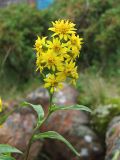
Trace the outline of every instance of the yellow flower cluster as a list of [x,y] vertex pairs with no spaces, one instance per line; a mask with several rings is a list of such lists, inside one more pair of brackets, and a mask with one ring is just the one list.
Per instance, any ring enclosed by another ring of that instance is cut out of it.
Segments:
[[76,35],[76,31],[75,24],[71,22],[68,20],[59,20],[51,23],[54,25],[50,28],[49,28],[53,33],[51,37],[51,40],[47,40],[47,38],[45,37],[41,37],[40,39],[39,35],[36,41],[35,40],[35,45],[34,47],[36,51],[36,62],[37,70],[43,75],[45,84],[45,87],[49,89],[51,91],[49,92],[54,92],[57,88],[61,88],[62,86],[62,81],[63,83],[66,79],[70,80],[71,83],[75,84],[76,80],[78,77],[76,62],[76,59],[79,55],[83,39]]

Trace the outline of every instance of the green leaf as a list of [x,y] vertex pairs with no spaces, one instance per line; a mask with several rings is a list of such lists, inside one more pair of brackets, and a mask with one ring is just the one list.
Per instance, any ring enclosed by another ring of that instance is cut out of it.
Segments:
[[84,111],[91,112],[91,111],[92,110],[87,107],[82,105],[76,104],[75,105],[67,106],[56,106],[52,107],[52,112],[60,110],[80,110]]
[[10,156],[4,155],[0,155],[0,160],[14,160],[16,159]]
[[63,142],[64,143],[78,156],[80,156],[80,155],[68,141],[62,136],[58,133],[54,131],[50,131],[42,133],[41,133],[34,135],[33,139],[35,140],[43,138],[44,139],[45,138],[56,139]]
[[11,146],[6,144],[0,144],[0,154],[7,153],[18,153],[22,154],[22,152],[14,147]]
[[26,102],[22,103],[23,106],[31,106],[36,112],[38,116],[38,123],[37,123],[39,126],[42,122],[44,118],[44,111],[41,105],[34,105],[30,103]]

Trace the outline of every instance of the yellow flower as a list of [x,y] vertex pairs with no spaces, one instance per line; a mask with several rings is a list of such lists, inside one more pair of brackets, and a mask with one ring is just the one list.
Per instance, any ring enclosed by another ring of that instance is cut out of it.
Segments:
[[44,53],[38,54],[37,52],[36,57],[37,57],[36,62],[36,68],[37,66],[36,71],[40,70],[40,72],[42,72],[44,68],[46,63],[45,62],[43,57]]
[[49,28],[53,33],[50,40],[46,40],[46,36],[41,38],[39,36],[35,42],[36,58],[36,67],[40,72],[43,76],[44,77],[45,87],[49,89],[50,92],[54,92],[57,88],[61,88],[61,83],[66,80],[69,80],[70,83],[75,84],[77,77],[78,79],[77,67],[75,62],[77,57],[79,56],[81,47],[83,42],[81,41],[84,40],[77,35],[76,36],[76,31],[75,24],[71,22],[68,20],[59,20],[51,23],[54,25],[50,28]]
[[73,27],[76,25],[68,20],[59,20],[51,23],[54,24],[52,25],[54,26],[48,29],[54,32],[56,32],[52,35],[54,36],[58,35],[60,38],[61,39],[67,40],[70,34],[76,33],[75,32],[76,29]]
[[61,43],[61,41],[57,38],[53,38],[53,41],[47,41],[48,46],[47,44],[48,48],[49,48],[54,52],[57,54],[63,54],[63,57],[66,52],[67,52],[67,48],[65,46],[67,45],[65,43]]
[[0,97],[0,112],[2,112],[2,99]]
[[67,43],[68,50],[69,52],[68,53],[69,57],[67,59],[68,61],[76,59],[76,57],[79,57],[81,47],[83,43],[83,41],[82,43],[83,38],[79,38],[78,34],[77,37],[75,34],[71,34],[73,35],[69,36],[69,39]]
[[34,45],[35,50],[39,53],[41,53],[43,46],[45,45],[46,37],[41,38],[38,36],[37,40],[35,42],[35,47]]
[[47,69],[52,69],[54,72],[56,68],[58,68],[56,67],[60,65],[63,60],[63,57],[59,56],[56,55],[52,50],[48,50],[43,56],[43,58],[46,64],[45,67],[49,68]]
[[74,59],[77,57],[79,57],[80,51],[76,48],[74,47],[72,48],[70,54],[71,52],[71,58]]
[[52,93],[59,88],[62,88],[62,84],[60,79],[58,78],[60,77],[58,77],[53,74],[49,74],[44,80],[45,82],[45,86],[44,84],[45,88],[50,88],[50,92]]
[[74,84],[77,78],[78,78],[77,67],[75,66],[75,62],[72,61],[68,62],[66,60],[65,64],[59,67],[58,66],[59,73],[58,71],[57,76],[62,78],[64,82],[68,76],[68,78],[70,78],[74,79],[74,81],[75,79]]
[[74,49],[73,50],[77,48],[79,51],[81,48],[82,43],[83,45],[83,38],[80,38],[78,34],[77,36],[74,34],[71,35],[73,36],[69,36],[69,42],[68,43],[70,48]]

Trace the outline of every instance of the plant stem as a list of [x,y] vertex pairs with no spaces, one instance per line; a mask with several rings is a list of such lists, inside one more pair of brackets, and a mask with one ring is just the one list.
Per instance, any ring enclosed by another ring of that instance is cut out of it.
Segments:
[[28,160],[30,150],[32,143],[33,138],[37,131],[39,131],[40,127],[45,123],[51,114],[51,110],[53,97],[53,94],[50,93],[50,101],[49,110],[47,115],[42,122],[40,126],[38,126],[34,129],[29,141],[25,155],[24,160]]
[[52,106],[53,94],[50,93],[50,102],[49,111],[50,111]]

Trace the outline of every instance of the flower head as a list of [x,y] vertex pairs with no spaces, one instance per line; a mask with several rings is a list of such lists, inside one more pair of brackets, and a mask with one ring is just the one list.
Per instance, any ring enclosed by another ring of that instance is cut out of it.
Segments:
[[76,63],[72,61],[68,62],[66,61],[64,65],[63,65],[58,68],[59,72],[57,73],[58,77],[64,78],[62,79],[65,81],[67,77],[75,80],[78,78],[77,68],[75,64]]
[[75,36],[77,35],[73,34],[69,37],[69,42],[68,43],[70,48],[74,49],[72,50],[76,49],[80,50],[81,48],[82,43],[83,44],[82,40],[83,42],[83,38],[79,38],[79,35]]
[[67,46],[63,43],[61,43],[60,39],[56,38],[52,38],[54,39],[51,41],[47,41],[48,47],[49,48],[55,53],[58,55],[59,54],[63,54],[64,52],[64,55],[67,51],[67,48],[64,46]]
[[68,20],[59,20],[51,23],[54,24],[52,25],[54,26],[48,29],[54,32],[56,32],[52,35],[54,36],[58,35],[60,38],[61,39],[67,40],[70,34],[75,33],[76,28],[75,30],[74,26],[75,28],[75,24],[71,22]]
[[76,33],[76,31],[75,24],[71,22],[68,20],[59,20],[51,23],[54,24],[52,25],[54,26],[48,29],[54,32],[50,40],[46,40],[48,39],[45,37],[40,38],[39,36],[35,42],[36,58],[36,65],[37,69],[35,70],[40,71],[40,72],[43,77],[44,82],[44,86],[52,93],[58,89],[56,88],[61,88],[64,81],[68,80],[70,83],[75,84],[76,81],[78,77],[76,62],[76,58],[79,56],[82,43],[82,38],[79,37]]
[[49,68],[47,69],[52,69],[54,72],[55,70],[56,69],[58,65],[60,65],[63,59],[60,55],[60,58],[58,55],[57,57],[57,53],[56,55],[52,50],[48,50],[43,56],[43,58],[46,64],[45,67]]
[[41,38],[38,36],[37,40],[35,42],[35,47],[34,45],[35,50],[39,53],[41,53],[42,49],[45,44],[46,37]]
[[40,70],[41,73],[45,67],[45,61],[43,57],[44,53],[42,52],[41,54],[37,53],[36,56],[37,57],[36,62],[36,68],[37,66],[36,71]]
[[61,88],[62,86],[61,79],[59,79],[59,77],[53,74],[50,74],[44,79],[45,83],[45,88],[50,88],[50,92],[53,93],[55,89],[56,90],[57,88]]

